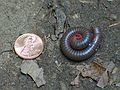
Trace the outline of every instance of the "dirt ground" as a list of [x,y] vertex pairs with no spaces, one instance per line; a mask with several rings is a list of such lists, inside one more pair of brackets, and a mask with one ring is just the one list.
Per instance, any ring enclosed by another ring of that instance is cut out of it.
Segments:
[[[80,86],[78,87],[70,85],[71,81],[76,77],[76,71],[74,67],[81,64],[88,64],[92,61],[96,61],[99,57],[103,62],[108,62],[113,61],[120,70],[120,13],[120,0],[0,0],[0,90],[120,90],[120,88],[113,85],[109,85],[102,89],[96,86],[96,82],[90,80],[81,76],[80,77]],[[99,50],[94,56],[87,60],[82,62],[73,62],[64,57],[60,51],[59,42],[60,39],[65,30],[70,27],[75,27],[78,26],[82,26],[87,28],[99,26],[101,28],[102,36],[101,48]],[[38,88],[32,79],[29,75],[25,75],[20,72],[20,66],[23,59],[19,58],[15,53],[13,47],[14,42],[17,37],[22,34],[27,33],[27,32],[34,33],[38,35],[43,38],[44,44],[44,51],[40,57],[36,58],[38,65],[44,69],[44,77],[46,81],[45,85]],[[58,68],[56,63],[61,64]],[[119,80],[120,82],[120,77]]]

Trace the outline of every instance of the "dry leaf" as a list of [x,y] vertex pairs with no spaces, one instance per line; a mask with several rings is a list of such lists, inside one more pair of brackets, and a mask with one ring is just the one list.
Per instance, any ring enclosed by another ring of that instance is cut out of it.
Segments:
[[112,74],[114,74],[119,70],[117,69],[119,68],[115,67],[112,72]]
[[101,64],[97,62],[93,61],[90,65],[78,65],[77,67],[77,71],[78,69],[83,77],[88,77],[94,80],[98,81],[97,86],[103,88],[107,85],[109,84],[113,84],[111,83],[115,81],[116,80],[110,80],[110,76],[109,78],[108,73],[111,74],[115,72],[116,72],[115,65],[112,61],[110,63],[106,62]]
[[103,88],[107,85],[108,85],[108,81],[109,79],[107,69],[103,74],[99,80],[97,84],[97,86]]
[[107,69],[106,67],[107,71],[112,72],[113,68],[114,70],[115,64],[111,61],[107,67]]
[[86,66],[81,65],[77,66],[78,71],[79,70],[83,77],[88,77],[93,79],[97,81],[98,81],[100,77],[103,73],[105,70],[104,66],[103,68],[102,66],[103,65],[101,65],[96,62],[93,62],[89,65],[84,65]]
[[21,72],[25,74],[29,74],[33,79],[39,88],[42,84],[43,86],[46,82],[43,77],[43,69],[42,68],[38,68],[40,67],[36,64],[38,63],[34,63],[36,62],[31,60],[29,61],[30,60],[27,60],[23,61],[23,62],[21,66]]

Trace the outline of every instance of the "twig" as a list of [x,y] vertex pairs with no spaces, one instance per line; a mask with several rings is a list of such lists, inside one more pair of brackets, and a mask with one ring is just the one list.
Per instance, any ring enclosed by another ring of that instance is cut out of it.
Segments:
[[115,23],[108,26],[111,27],[112,27],[120,24],[120,22]]

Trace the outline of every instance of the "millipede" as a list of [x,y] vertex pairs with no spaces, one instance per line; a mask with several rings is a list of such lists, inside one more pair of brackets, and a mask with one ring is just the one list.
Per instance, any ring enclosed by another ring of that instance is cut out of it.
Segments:
[[89,58],[97,51],[99,46],[100,40],[101,35],[100,30],[98,27],[94,28],[88,29],[84,27],[73,27],[68,29],[67,28],[66,32],[65,32],[60,40],[60,48],[62,52],[64,55],[65,56],[70,59],[74,61],[81,61],[85,60]]

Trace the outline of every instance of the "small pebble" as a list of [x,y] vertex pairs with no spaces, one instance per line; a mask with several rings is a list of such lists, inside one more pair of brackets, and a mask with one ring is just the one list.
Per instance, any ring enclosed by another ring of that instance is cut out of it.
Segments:
[[113,14],[111,14],[110,17],[112,20],[117,20],[117,15]]
[[79,16],[78,14],[74,14],[72,17],[74,18],[72,19],[76,19],[80,17]]
[[51,39],[54,41],[57,40],[56,36],[55,35],[51,35]]
[[117,83],[116,86],[119,87],[120,87],[120,83]]

